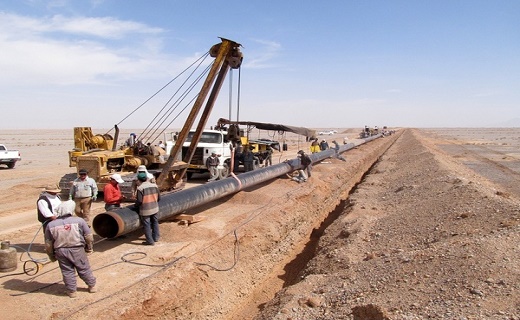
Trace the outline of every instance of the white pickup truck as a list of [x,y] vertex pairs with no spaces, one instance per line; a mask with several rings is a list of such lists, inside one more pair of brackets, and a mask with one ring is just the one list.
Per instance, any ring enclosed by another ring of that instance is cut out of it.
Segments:
[[[231,161],[231,143],[227,138],[227,131],[211,130],[204,130],[198,143],[193,157],[187,171],[187,176],[189,180],[193,173],[202,173],[208,171],[205,164],[208,157],[214,152],[219,155],[220,163],[218,167],[219,174],[219,178],[223,179],[228,176],[230,171],[229,168]],[[174,134],[171,134],[171,138],[166,135],[165,136],[167,154],[171,153],[171,148],[174,146],[176,138]],[[191,130],[188,134],[188,136],[182,148],[182,154],[184,155],[188,150],[195,131]]]
[[9,150],[2,144],[0,144],[0,164],[4,164],[8,166],[7,167],[11,169],[14,168],[17,161],[21,160],[21,156],[19,151],[17,150]]

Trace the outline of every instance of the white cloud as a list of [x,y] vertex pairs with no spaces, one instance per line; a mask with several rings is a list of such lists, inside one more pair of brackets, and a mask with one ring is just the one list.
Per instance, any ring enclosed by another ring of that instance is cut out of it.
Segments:
[[54,16],[50,18],[31,18],[12,14],[0,13],[0,67],[2,71],[0,78],[0,85],[17,83],[24,85],[42,83],[55,84],[97,83],[111,79],[125,79],[133,77],[143,77],[162,69],[174,60],[161,54],[162,44],[161,34],[163,30],[130,21],[123,21],[112,18],[66,18],[62,16]]
[[82,34],[95,36],[107,39],[118,39],[129,35],[144,34],[148,34],[150,35],[163,33],[163,29],[149,27],[141,23],[137,23],[132,21],[122,21],[110,17],[92,18],[85,17],[69,18],[58,15],[45,22],[45,26],[48,27],[48,31],[55,31],[80,35]]
[[278,42],[257,39],[252,41],[256,42],[260,47],[254,48],[253,52],[249,53],[247,59],[243,60],[245,61],[244,67],[245,66],[250,69],[270,68],[275,67],[271,61],[278,55],[281,50],[282,46]]

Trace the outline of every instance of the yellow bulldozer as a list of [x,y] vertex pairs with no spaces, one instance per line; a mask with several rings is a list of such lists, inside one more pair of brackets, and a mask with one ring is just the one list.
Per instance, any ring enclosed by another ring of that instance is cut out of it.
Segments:
[[[74,128],[74,146],[73,150],[69,151],[69,167],[75,167],[78,171],[81,169],[87,169],[89,177],[96,180],[99,190],[102,191],[105,185],[109,183],[111,174],[119,173],[125,182],[120,185],[122,192],[128,200],[132,198],[132,183],[135,179],[135,173],[140,165],[145,165],[148,171],[158,177],[162,171],[165,161],[163,155],[153,151],[154,146],[143,145],[138,142],[131,144],[126,143],[117,148],[117,137],[119,134],[119,130],[116,125],[115,129],[116,133],[114,138],[108,134],[93,134],[91,127],[78,127]],[[178,158],[170,167],[168,171],[169,178],[164,180],[160,190],[166,191],[169,190],[180,189],[184,184],[182,180],[176,181],[174,178],[187,164]],[[68,197],[72,181],[77,177],[77,173],[71,173],[62,177],[59,184],[62,191],[63,196]]]

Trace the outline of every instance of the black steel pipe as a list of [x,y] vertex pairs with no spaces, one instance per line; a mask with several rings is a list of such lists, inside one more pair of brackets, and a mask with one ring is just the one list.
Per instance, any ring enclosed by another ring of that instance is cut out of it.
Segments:
[[[235,176],[180,191],[170,194],[162,195],[159,207],[158,219],[163,220],[192,208],[211,202],[215,200],[235,193],[241,190],[275,178],[301,168],[301,164],[299,158],[295,158],[282,163],[252,171],[239,174]],[[99,236],[107,238],[113,238],[136,230],[141,227],[139,216],[133,205],[99,214],[93,219],[93,226],[94,230]],[[333,149],[328,149],[321,152],[311,154],[310,157],[313,163],[335,156],[336,151]],[[351,143],[340,146],[339,154],[357,146],[353,143]],[[370,140],[366,139],[362,144]]]

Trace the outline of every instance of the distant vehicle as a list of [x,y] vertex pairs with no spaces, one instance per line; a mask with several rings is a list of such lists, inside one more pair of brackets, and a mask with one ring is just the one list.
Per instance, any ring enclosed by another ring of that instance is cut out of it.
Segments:
[[335,130],[331,130],[327,131],[322,131],[318,132],[318,135],[332,135],[337,133],[339,131]]
[[14,168],[17,161],[21,160],[21,156],[19,151],[17,150],[8,150],[5,145],[1,144],[0,145],[0,164],[5,164],[10,169]]

